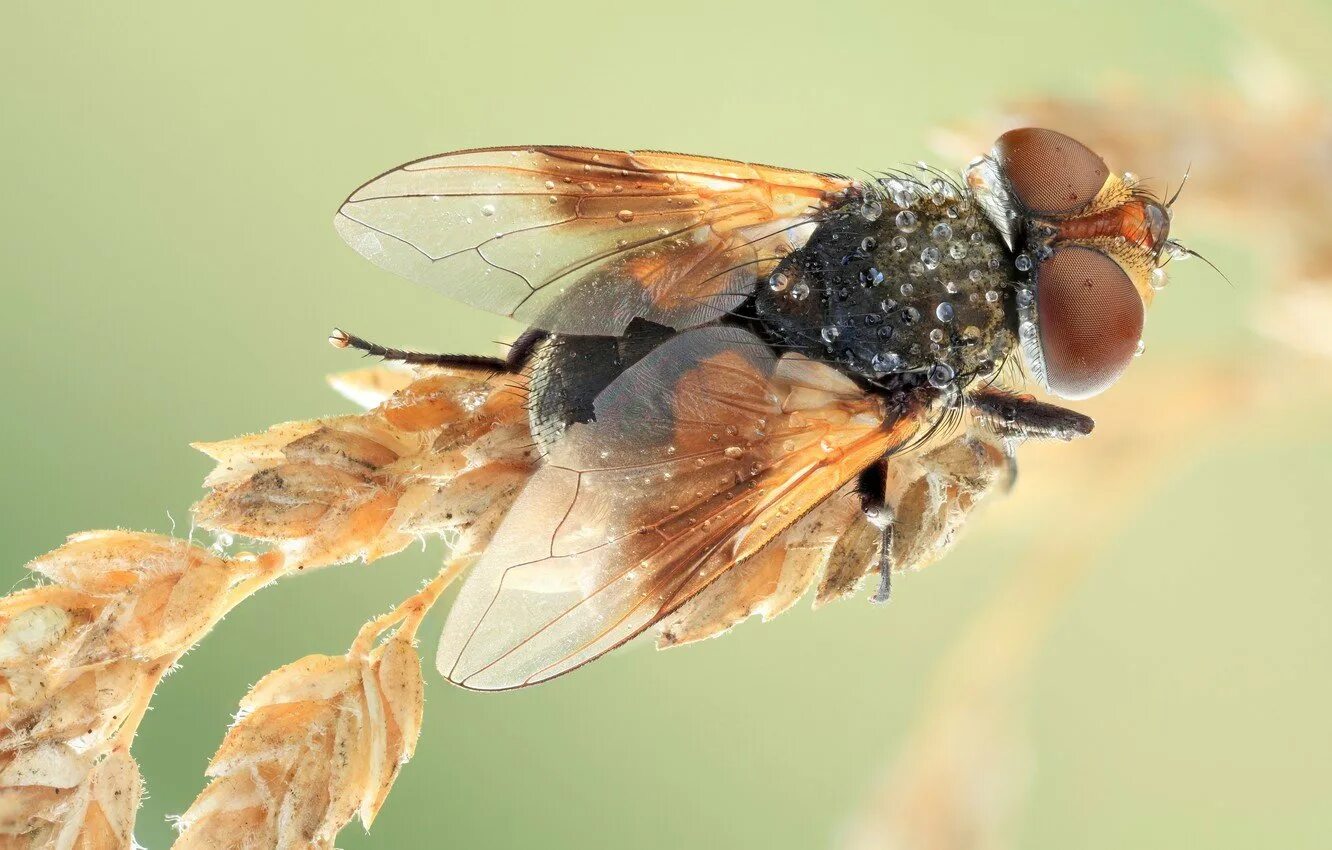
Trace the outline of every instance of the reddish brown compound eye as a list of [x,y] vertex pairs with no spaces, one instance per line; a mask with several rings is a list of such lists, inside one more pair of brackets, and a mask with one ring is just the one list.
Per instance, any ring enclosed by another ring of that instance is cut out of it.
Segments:
[[1038,266],[1036,279],[1039,337],[1049,391],[1067,399],[1087,398],[1106,389],[1120,377],[1136,354],[1144,323],[1144,306],[1135,285],[1118,263],[1100,251],[1082,247],[1063,247]]
[[1098,155],[1077,141],[1059,132],[1038,128],[1023,128],[1009,131],[1000,136],[995,145],[999,169],[1024,207],[1037,215],[1062,216],[1074,214],[1087,206],[1099,192],[1109,174],[1106,164]]

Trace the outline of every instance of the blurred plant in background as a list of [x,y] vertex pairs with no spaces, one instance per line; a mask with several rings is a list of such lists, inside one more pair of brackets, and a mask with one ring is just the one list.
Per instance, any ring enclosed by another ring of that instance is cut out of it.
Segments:
[[1177,173],[1178,163],[1192,164],[1179,202],[1188,210],[1190,233],[1237,241],[1253,252],[1261,277],[1240,284],[1260,291],[1251,325],[1263,352],[1239,365],[1203,355],[1133,379],[1088,407],[1097,418],[1122,423],[1111,440],[1101,433],[1072,452],[1028,451],[1023,469],[1041,476],[1041,465],[1054,464],[1043,488],[1028,488],[998,508],[1030,522],[1056,515],[1059,521],[1043,525],[1006,587],[989,602],[940,667],[912,732],[881,780],[847,824],[839,844],[847,850],[981,850],[1011,846],[1006,828],[1017,819],[1033,762],[1022,725],[1028,672],[1065,604],[1100,557],[1106,542],[1148,497],[1147,490],[1253,421],[1290,415],[1332,389],[1332,228],[1332,108],[1292,69],[1271,53],[1256,53],[1236,68],[1234,86],[1197,87],[1165,99],[1150,95],[1148,83],[1121,79],[1094,98],[1036,98],[1020,100],[988,119],[938,132],[934,145],[946,155],[966,157],[1010,126],[1058,127],[1099,152],[1111,163],[1134,162],[1152,177]]
[[[212,550],[162,535],[117,531],[84,532],[28,566],[50,582],[0,598],[0,847],[98,850],[130,847],[143,784],[129,747],[160,681],[230,610],[274,579],[353,560],[372,562],[430,534],[451,542],[451,559],[437,577],[391,612],[367,623],[344,656],[309,655],[264,677],[242,701],[239,715],[207,770],[212,781],[179,820],[181,848],[331,847],[338,832],[356,815],[368,828],[417,741],[425,698],[414,634],[430,607],[486,541],[534,464],[522,394],[514,392],[513,377],[482,369],[440,369],[413,375],[373,371],[337,376],[334,386],[371,407],[364,413],[277,425],[260,434],[196,446],[218,462],[205,482],[212,492],[195,507],[196,522],[221,536]],[[274,546],[262,555],[222,555],[233,533]]]

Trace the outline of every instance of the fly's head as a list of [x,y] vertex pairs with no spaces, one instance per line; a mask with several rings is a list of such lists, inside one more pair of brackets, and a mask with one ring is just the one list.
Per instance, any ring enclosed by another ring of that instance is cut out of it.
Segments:
[[1140,349],[1146,309],[1165,280],[1163,262],[1188,250],[1170,239],[1171,207],[1144,190],[1131,173],[1113,174],[1100,156],[1070,137],[1049,129],[1021,128],[1000,135],[991,153],[974,161],[964,173],[964,184],[1015,254],[1014,266],[1022,276],[1014,297],[1022,351],[1028,367],[1053,394],[1070,399],[1088,398],[1105,390],[1121,376]]

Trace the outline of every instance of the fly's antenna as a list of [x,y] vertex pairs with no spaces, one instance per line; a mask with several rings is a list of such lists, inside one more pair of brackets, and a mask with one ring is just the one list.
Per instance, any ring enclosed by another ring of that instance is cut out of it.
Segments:
[[1169,239],[1164,245],[1165,251],[1170,259],[1197,258],[1207,265],[1221,277],[1230,287],[1234,288],[1234,284],[1222,270],[1205,256],[1173,239]]

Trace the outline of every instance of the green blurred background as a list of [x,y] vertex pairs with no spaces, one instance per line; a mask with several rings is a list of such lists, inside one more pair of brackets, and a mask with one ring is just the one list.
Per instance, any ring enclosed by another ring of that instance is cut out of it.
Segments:
[[[1193,81],[1224,78],[1233,58],[1257,41],[1278,49],[1328,95],[1327,6],[1282,3],[1278,20],[1256,3],[1122,2],[590,3],[441,3],[17,4],[7,10],[0,73],[0,152],[7,172],[0,214],[0,324],[4,329],[2,557],[8,583],[26,581],[23,564],[80,528],[122,527],[184,533],[208,463],[186,443],[250,432],[277,421],[351,409],[323,385],[323,375],[360,364],[323,341],[334,324],[386,343],[486,354],[517,329],[380,272],[343,247],[330,225],[337,202],[366,177],[423,154],[474,146],[543,142],[682,150],[824,170],[884,167],[927,157],[930,128],[985,112],[1018,95],[1089,92],[1114,75],[1150,79],[1167,100]],[[1332,698],[1326,545],[1332,404],[1313,398],[1296,415],[1265,417],[1247,409],[1217,424],[1206,452],[1160,472],[1063,612],[1037,662],[1025,719],[1035,746],[1030,795],[1015,815],[1014,844],[1028,848],[1325,846],[1332,831]],[[918,715],[932,670],[1054,517],[1024,513],[1022,497],[979,519],[947,562],[902,582],[888,611],[855,602],[742,627],[725,639],[666,654],[633,647],[547,686],[495,697],[446,687],[431,669],[423,741],[368,838],[354,825],[338,841],[346,848],[829,847],[891,761]],[[246,687],[266,671],[309,652],[342,652],[362,620],[413,590],[441,558],[435,549],[282,581],[235,611],[164,684],[135,747],[150,789],[137,834],[152,849],[170,843],[167,814],[183,811],[202,785],[202,772]],[[1259,280],[1245,245],[1189,230],[1185,196],[1177,230],[1211,253],[1238,285],[1228,290],[1197,263],[1182,269],[1151,315],[1148,355],[1129,373],[1127,384],[1200,353],[1238,363],[1260,345],[1244,328]],[[1056,486],[1031,475],[1018,490]],[[437,611],[423,648],[432,656]]]

